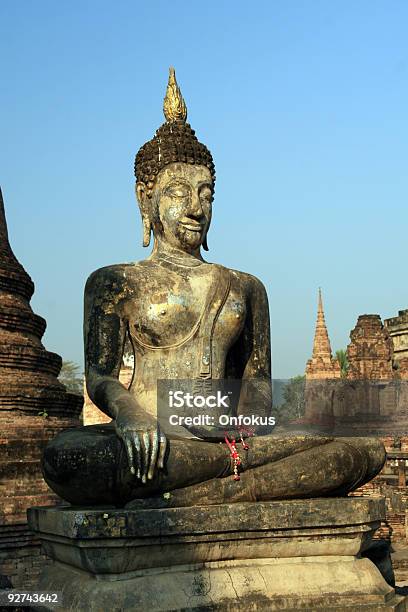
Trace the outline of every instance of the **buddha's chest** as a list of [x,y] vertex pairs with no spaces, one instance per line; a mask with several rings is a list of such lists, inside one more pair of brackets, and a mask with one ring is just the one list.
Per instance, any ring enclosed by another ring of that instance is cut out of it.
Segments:
[[201,333],[211,333],[220,344],[228,346],[237,338],[243,327],[246,315],[245,296],[242,288],[231,275],[230,282],[225,285],[225,279],[216,278],[211,272],[187,278],[174,275],[159,279],[152,277],[133,305],[131,313],[128,317],[130,334],[135,341],[135,347],[144,345],[158,347],[166,347],[175,346],[187,339],[195,337]]

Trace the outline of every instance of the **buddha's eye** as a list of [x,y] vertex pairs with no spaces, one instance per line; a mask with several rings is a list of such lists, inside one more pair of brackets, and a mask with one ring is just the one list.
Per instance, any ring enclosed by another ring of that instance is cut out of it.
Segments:
[[206,187],[207,188],[202,189],[200,193],[200,199],[205,201],[211,203],[212,199],[212,193],[210,189]]
[[165,192],[167,196],[177,198],[185,198],[189,197],[190,193],[190,192],[189,188],[185,185],[181,184],[173,184],[175,185],[171,185],[167,188]]

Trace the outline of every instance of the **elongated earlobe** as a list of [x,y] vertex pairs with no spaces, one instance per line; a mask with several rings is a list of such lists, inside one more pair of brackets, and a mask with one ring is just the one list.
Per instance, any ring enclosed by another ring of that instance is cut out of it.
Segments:
[[146,185],[142,182],[137,182],[136,185],[136,197],[139,204],[140,211],[142,219],[143,231],[143,246],[145,247],[149,246],[150,243],[152,227],[150,209],[146,192]]
[[206,234],[204,239],[203,242],[203,248],[205,251],[209,251],[207,240],[207,234]]
[[143,247],[147,247],[150,245],[151,233],[151,225],[150,220],[145,217],[144,216],[142,221],[143,225]]

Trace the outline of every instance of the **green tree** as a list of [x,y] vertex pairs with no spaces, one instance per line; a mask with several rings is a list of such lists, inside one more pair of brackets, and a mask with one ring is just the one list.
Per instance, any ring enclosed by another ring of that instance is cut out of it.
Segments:
[[64,361],[63,359],[61,370],[58,378],[60,382],[64,385],[69,392],[82,395],[83,393],[84,375],[80,371],[80,366],[72,361]]
[[283,402],[275,411],[278,425],[280,420],[281,422],[290,421],[304,416],[305,410],[305,400],[304,396],[305,386],[305,375],[299,375],[290,379],[286,384],[282,392]]
[[336,351],[335,355],[340,365],[341,371],[341,377],[346,378],[349,367],[349,364],[347,356],[347,351],[343,349],[341,349]]

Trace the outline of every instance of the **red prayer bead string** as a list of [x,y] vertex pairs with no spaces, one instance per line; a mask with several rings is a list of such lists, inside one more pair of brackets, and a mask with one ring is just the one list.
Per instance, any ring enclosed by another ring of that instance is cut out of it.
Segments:
[[[233,436],[230,441],[227,431],[225,434],[225,441],[230,451],[230,456],[233,460],[233,478],[236,482],[240,480],[239,467],[242,463],[236,445],[236,441]],[[249,449],[249,445],[244,441],[242,433],[241,432],[240,438],[241,444],[242,442],[243,449],[247,451]],[[251,435],[250,433],[247,435]]]

